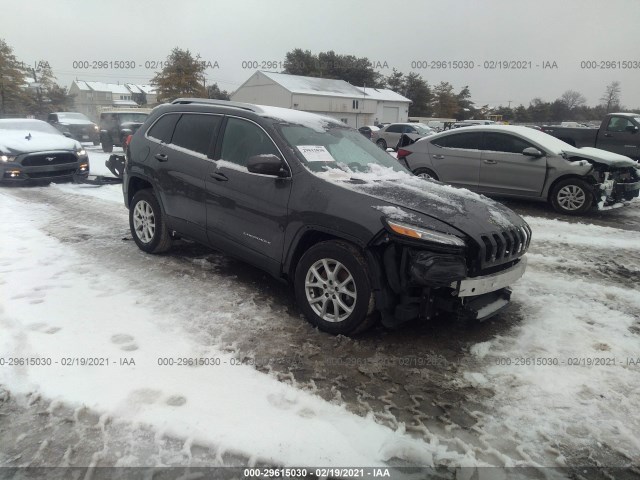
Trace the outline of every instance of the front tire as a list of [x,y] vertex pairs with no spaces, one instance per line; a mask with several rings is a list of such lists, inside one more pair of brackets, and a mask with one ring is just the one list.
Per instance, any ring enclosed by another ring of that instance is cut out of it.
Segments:
[[161,253],[170,249],[172,241],[166,225],[163,212],[152,190],[147,189],[139,191],[135,194],[129,208],[129,220],[131,233],[135,242],[140,249],[148,253]]
[[318,243],[306,251],[298,263],[295,275],[294,288],[297,301],[309,322],[328,333],[348,335],[362,332],[373,324],[374,299],[367,262],[358,249],[350,243],[338,240],[332,240]]
[[418,176],[418,177],[430,179],[434,180],[439,181],[439,179],[437,175],[431,170],[427,168],[419,168],[413,171],[414,175]]
[[376,141],[376,145],[380,148],[386,151],[387,147],[387,144],[385,140],[384,139],[380,139]]
[[550,200],[552,205],[557,212],[570,215],[581,215],[591,208],[594,199],[591,190],[591,186],[583,180],[575,178],[570,178],[556,183],[552,191]]

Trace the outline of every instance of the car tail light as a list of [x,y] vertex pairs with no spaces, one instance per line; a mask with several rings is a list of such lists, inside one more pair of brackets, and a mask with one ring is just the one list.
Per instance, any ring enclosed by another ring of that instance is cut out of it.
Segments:
[[133,136],[134,135],[128,135],[125,140],[125,146],[129,146],[130,143]]
[[410,151],[405,149],[399,148],[397,152],[397,158],[404,158],[408,156],[413,152]]

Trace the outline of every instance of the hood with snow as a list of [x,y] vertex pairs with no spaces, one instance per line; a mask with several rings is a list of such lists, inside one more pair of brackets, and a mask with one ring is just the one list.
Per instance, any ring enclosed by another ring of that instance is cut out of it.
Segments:
[[0,152],[5,154],[16,155],[42,151],[65,150],[74,151],[82,148],[80,143],[77,141],[59,134],[25,130],[6,130],[0,129]]
[[462,233],[480,240],[480,235],[490,232],[495,232],[525,226],[526,222],[517,214],[503,205],[484,196],[462,188],[458,188],[434,181],[384,167],[376,167],[369,173],[352,173],[335,168],[319,173],[315,173],[318,177],[347,189],[372,197],[372,208],[383,212],[388,218],[421,225],[420,216],[427,216],[447,224]]
[[580,148],[571,147],[567,148],[563,148],[562,151],[567,157],[578,157],[593,161],[593,162],[615,167],[633,167],[640,168],[640,164],[626,156],[600,149],[591,147],[584,147]]

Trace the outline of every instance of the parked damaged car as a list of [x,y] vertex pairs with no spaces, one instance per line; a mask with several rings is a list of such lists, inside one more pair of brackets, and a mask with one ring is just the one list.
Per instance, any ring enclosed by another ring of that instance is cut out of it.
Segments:
[[417,177],[355,130],[334,119],[294,110],[204,99],[182,99],[157,107],[132,139],[122,184],[132,236],[139,248],[148,253],[167,252],[175,238],[185,238],[207,245],[254,265],[293,285],[296,298],[308,321],[325,331],[337,334],[353,334],[366,328],[379,317],[387,327],[418,318],[429,319],[443,313],[481,321],[501,311],[509,303],[511,285],[523,275],[526,263],[524,257],[531,240],[531,230],[524,220],[506,207],[476,193]]
[[606,209],[624,206],[640,193],[640,173],[637,163],[625,156],[590,147],[576,148],[546,133],[526,127],[510,126],[473,126],[432,136],[403,147],[398,153],[398,161],[417,175],[430,178],[492,196],[509,197],[549,202],[559,213],[576,215],[585,213],[592,208]]
[[0,119],[0,183],[9,184],[32,183],[48,183],[52,181],[69,181],[76,175],[81,177],[89,175],[89,161],[87,153],[79,142],[65,136],[55,128],[44,121],[29,119]]

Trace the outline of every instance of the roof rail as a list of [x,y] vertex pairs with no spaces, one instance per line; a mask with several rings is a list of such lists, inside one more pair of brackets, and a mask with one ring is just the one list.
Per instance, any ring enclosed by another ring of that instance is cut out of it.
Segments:
[[217,105],[238,108],[254,112],[259,112],[262,110],[258,107],[247,103],[236,102],[224,100],[211,99],[197,98],[179,98],[171,102],[171,104],[196,104]]

